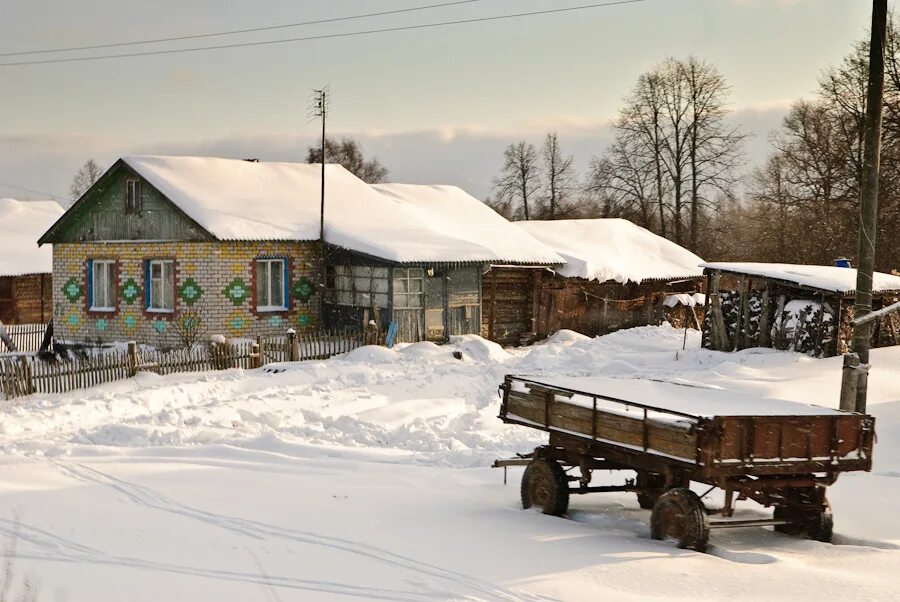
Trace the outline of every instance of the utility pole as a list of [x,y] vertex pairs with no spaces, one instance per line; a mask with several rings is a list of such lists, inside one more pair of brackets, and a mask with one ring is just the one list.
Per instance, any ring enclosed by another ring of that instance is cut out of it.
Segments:
[[[860,204],[860,220],[856,295],[854,308],[855,318],[860,319],[872,311],[872,298],[876,235],[884,82],[884,51],[887,21],[887,0],[873,0],[873,7],[869,59],[869,69],[864,136],[863,168]],[[872,330],[872,322],[860,322],[853,327],[853,350],[859,359],[860,366],[856,400],[856,412],[866,412],[868,370]]]
[[324,222],[325,200],[325,176],[326,154],[326,121],[328,110],[328,103],[330,90],[327,86],[321,89],[313,91],[313,99],[311,109],[311,115],[313,119],[321,118],[321,185],[320,208],[320,241],[324,246]]
[[318,279],[319,299],[319,319],[324,315],[324,301],[326,286],[326,247],[324,227],[325,221],[325,197],[326,175],[326,120],[329,110],[330,88],[326,86],[321,89],[314,90],[310,110],[311,119],[321,119],[321,172],[320,195],[320,222]]

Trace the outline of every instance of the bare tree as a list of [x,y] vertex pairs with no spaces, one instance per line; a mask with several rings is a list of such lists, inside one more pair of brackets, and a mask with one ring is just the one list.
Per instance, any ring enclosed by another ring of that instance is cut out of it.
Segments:
[[569,195],[575,186],[576,180],[575,171],[573,165],[573,155],[565,156],[561,150],[557,133],[553,132],[546,135],[541,154],[545,185],[545,195],[549,210],[549,219],[555,219],[563,206],[568,200]]
[[[667,59],[639,78],[614,125],[616,132],[615,140],[602,158],[594,160],[589,185],[594,196],[604,196],[641,224],[696,250],[701,246],[701,229],[712,222],[703,215],[704,211],[715,213],[719,203],[728,198],[735,180],[734,171],[740,164],[740,149],[744,137],[738,130],[726,126],[728,88],[724,79],[713,66],[701,60],[692,57],[685,60]],[[686,219],[690,235],[685,236]]]
[[76,173],[70,186],[70,200],[73,202],[79,199],[100,177],[103,173],[103,169],[98,165],[94,159],[89,159]]
[[[351,138],[343,138],[338,141],[330,138],[326,138],[325,148],[326,162],[339,164],[364,181],[371,184],[384,182],[388,174],[388,169],[381,164],[377,158],[366,159],[361,147],[357,141]],[[321,145],[314,145],[307,148],[307,163],[322,163]]]
[[741,164],[741,145],[746,137],[735,127],[728,127],[725,123],[726,114],[725,103],[729,90],[724,78],[715,67],[694,57],[680,64],[688,88],[690,112],[688,147],[691,192],[690,205],[690,247],[696,250],[700,247],[699,228],[701,217],[701,205],[712,205],[711,199],[705,193],[729,195],[735,182],[735,168]]
[[[521,205],[523,219],[527,220],[531,218],[529,201],[533,201],[541,186],[540,168],[537,151],[534,145],[523,141],[508,146],[504,152],[504,164],[500,176],[494,180],[497,202],[501,203],[508,202],[512,205]],[[514,211],[518,216],[518,206]]]

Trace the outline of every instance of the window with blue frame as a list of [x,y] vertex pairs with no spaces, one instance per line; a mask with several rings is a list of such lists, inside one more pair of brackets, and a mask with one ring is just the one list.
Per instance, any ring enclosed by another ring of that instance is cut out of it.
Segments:
[[147,292],[147,311],[154,312],[174,312],[175,295],[174,284],[174,260],[149,260],[147,264],[147,275],[146,280],[149,284]]
[[88,261],[88,295],[91,311],[115,311],[116,293],[115,270],[115,260],[94,259]]
[[288,285],[287,262],[281,258],[261,258],[256,261],[256,293],[257,311],[283,311],[287,309],[287,289]]

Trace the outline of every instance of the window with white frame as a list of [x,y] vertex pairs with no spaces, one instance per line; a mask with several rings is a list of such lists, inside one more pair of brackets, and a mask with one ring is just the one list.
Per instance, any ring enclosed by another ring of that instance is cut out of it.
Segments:
[[393,274],[393,306],[395,309],[414,308],[423,308],[424,274],[423,268],[395,268]]
[[285,282],[286,277],[285,260],[277,258],[267,258],[256,260],[256,277],[257,311],[276,311],[286,309]]
[[149,286],[147,311],[156,312],[169,312],[174,311],[175,292],[174,287],[174,260],[149,260],[148,265]]
[[115,275],[115,260],[90,260],[90,267],[91,279],[90,290],[91,311],[115,311],[116,288]]
[[141,182],[137,179],[127,179],[125,183],[125,213],[137,213],[141,211]]
[[388,308],[389,281],[389,270],[385,267],[357,266],[343,266],[339,265],[330,268],[331,274],[329,280],[331,301],[336,304],[367,307]]

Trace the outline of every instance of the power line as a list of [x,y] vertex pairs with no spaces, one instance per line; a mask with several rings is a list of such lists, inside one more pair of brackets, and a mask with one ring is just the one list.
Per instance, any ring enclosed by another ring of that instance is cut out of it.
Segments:
[[617,1],[589,4],[571,7],[526,12],[441,22],[339,33],[294,38],[227,44],[211,46],[103,55],[97,56],[38,60],[0,63],[0,67],[79,62],[183,53],[290,43],[367,35],[459,25],[544,15],[579,11],[645,2],[650,0],[617,0]]
[[223,31],[164,38],[149,39],[115,43],[25,51],[4,52],[0,53],[0,57],[5,57],[38,54],[45,54],[110,48],[198,39],[259,32],[313,25],[362,19],[367,18],[428,10],[438,8],[478,2],[482,0],[458,0],[444,3],[400,9],[324,19],[235,30]]
[[31,193],[38,194],[49,197],[53,199],[58,199],[58,196],[44,191],[37,190],[8,183],[0,181],[0,187],[3,187]]

